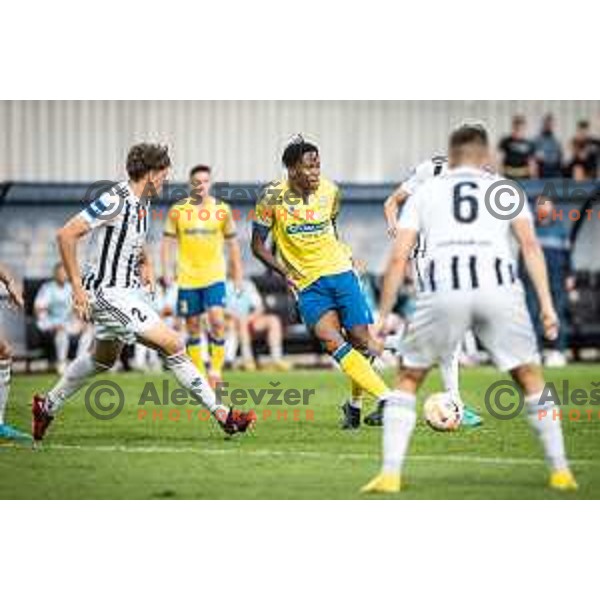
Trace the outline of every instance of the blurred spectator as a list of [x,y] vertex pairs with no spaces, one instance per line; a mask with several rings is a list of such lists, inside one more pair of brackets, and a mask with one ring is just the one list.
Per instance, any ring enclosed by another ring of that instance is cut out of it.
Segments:
[[[536,207],[536,231],[545,256],[552,296],[561,326],[557,340],[549,342],[550,347],[545,356],[545,364],[549,367],[560,367],[566,364],[568,316],[568,293],[574,289],[575,281],[571,257],[571,249],[568,224],[561,219],[553,218],[554,205],[551,199],[539,196]],[[526,293],[529,312],[536,329],[540,351],[543,351],[544,344],[543,331],[539,316],[540,312],[535,292],[530,280],[524,275]]]
[[535,153],[536,151],[534,143],[526,137],[526,122],[523,116],[517,115],[512,118],[512,128],[511,133],[500,141],[499,148],[501,155],[501,172],[507,177],[513,179],[527,179],[537,177],[537,163],[535,159]]
[[231,279],[226,282],[226,316],[228,324],[228,333],[236,336],[241,348],[243,367],[251,372],[257,368],[252,349],[252,339],[259,333],[265,333],[270,354],[270,367],[279,370],[289,370],[292,366],[282,357],[283,339],[283,328],[279,316],[265,313],[262,299],[255,285],[251,280],[244,279],[240,289],[236,289]]
[[541,178],[558,178],[562,176],[562,147],[554,132],[554,118],[552,114],[547,114],[542,121],[542,127],[539,135],[534,141],[535,149],[535,153],[538,169],[538,176]]
[[585,120],[581,120],[577,125],[576,133],[571,142],[572,159],[567,168],[566,176],[578,181],[595,179],[597,175],[600,146],[599,142],[591,136],[589,122]]
[[55,362],[54,366],[58,373],[62,374],[66,366],[70,347],[79,341],[81,346],[84,346],[91,336],[82,334],[86,328],[85,324],[78,320],[72,309],[71,286],[66,277],[64,266],[60,263],[55,266],[52,280],[43,284],[37,292],[34,302],[34,313],[36,320],[36,325],[46,342],[50,342],[54,348],[52,354]]

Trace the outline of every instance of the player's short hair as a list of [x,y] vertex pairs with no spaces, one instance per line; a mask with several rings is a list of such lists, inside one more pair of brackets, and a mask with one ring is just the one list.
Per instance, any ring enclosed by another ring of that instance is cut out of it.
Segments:
[[299,163],[304,155],[309,152],[315,152],[318,156],[319,152],[318,147],[313,143],[306,141],[301,134],[295,136],[286,147],[282,155],[282,162],[285,167],[289,169]]
[[167,168],[171,166],[171,160],[169,156],[167,146],[156,144],[141,143],[134,146],[129,150],[126,163],[126,169],[129,176],[133,181],[138,181],[151,171],[159,171]]
[[211,171],[211,167],[205,164],[198,164],[191,169],[189,173],[189,179],[192,179],[197,173],[201,173],[204,172],[209,174],[210,176],[212,169]]
[[486,130],[483,126],[471,124],[469,125],[463,125],[453,131],[450,137],[449,146],[451,150],[455,150],[469,144],[478,144],[484,146],[489,146],[489,138]]

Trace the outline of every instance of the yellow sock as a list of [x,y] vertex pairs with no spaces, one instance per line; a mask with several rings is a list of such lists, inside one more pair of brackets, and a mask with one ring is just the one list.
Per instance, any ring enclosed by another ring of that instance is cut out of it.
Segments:
[[215,338],[209,335],[209,350],[211,371],[221,374],[225,359],[225,340],[223,339]]
[[191,359],[195,367],[199,370],[202,375],[206,374],[205,366],[202,357],[202,349],[201,342],[200,338],[189,338],[187,342],[187,352]]
[[372,367],[368,359],[352,347],[350,343],[344,343],[333,355],[334,359],[339,363],[341,368],[352,380],[355,384],[374,396],[378,398],[389,392],[389,388]]

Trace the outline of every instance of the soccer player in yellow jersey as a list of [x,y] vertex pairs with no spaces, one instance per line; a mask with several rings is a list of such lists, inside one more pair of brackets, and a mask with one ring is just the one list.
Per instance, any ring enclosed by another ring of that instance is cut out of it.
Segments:
[[[297,135],[285,149],[282,160],[289,176],[285,181],[269,183],[256,206],[252,237],[252,252],[263,264],[281,274],[296,293],[300,312],[305,323],[351,379],[356,388],[360,387],[377,398],[382,398],[390,390],[372,367],[369,359],[380,352],[379,344],[369,335],[369,325],[374,321],[353,268],[350,249],[337,238],[336,221],[340,207],[340,192],[336,185],[321,177],[319,149]],[[268,248],[266,242],[270,234],[277,248],[277,256]],[[360,425],[360,405],[353,407]]]
[[225,320],[224,316],[226,268],[225,246],[228,250],[231,275],[235,286],[241,290],[242,270],[240,249],[236,236],[236,227],[230,206],[210,196],[211,178],[211,168],[205,165],[198,165],[190,171],[191,197],[171,207],[165,224],[161,255],[163,275],[169,281],[174,247],[177,246],[177,257],[178,315],[185,319],[188,338],[187,351],[198,370],[204,371],[201,344],[201,314],[207,314],[210,364],[208,379],[213,388],[221,380],[225,354],[224,350]]

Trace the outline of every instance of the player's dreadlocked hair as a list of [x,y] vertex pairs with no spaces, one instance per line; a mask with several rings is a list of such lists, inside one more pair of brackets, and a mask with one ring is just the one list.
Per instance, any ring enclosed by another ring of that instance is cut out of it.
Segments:
[[164,169],[170,167],[171,163],[167,146],[155,144],[142,143],[134,146],[129,150],[126,163],[126,169],[129,176],[132,181],[138,181],[151,171],[159,171]]
[[301,134],[297,134],[290,140],[283,153],[282,158],[282,162],[285,167],[289,169],[301,161],[305,153],[312,152],[319,153],[318,147],[314,144],[305,140]]
[[479,144],[483,146],[488,146],[489,142],[487,131],[481,124],[463,124],[452,132],[449,143],[450,149],[457,149],[465,145],[475,143]]

